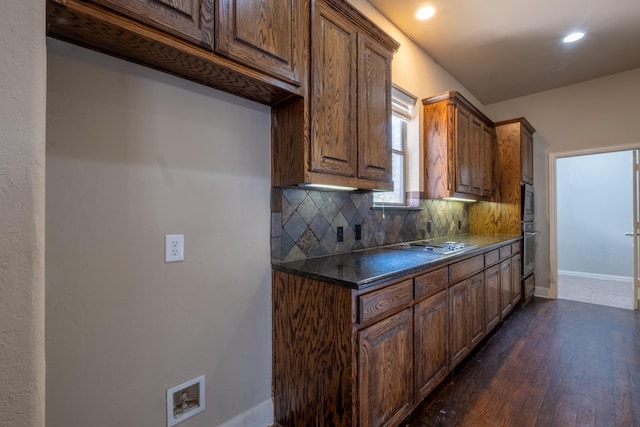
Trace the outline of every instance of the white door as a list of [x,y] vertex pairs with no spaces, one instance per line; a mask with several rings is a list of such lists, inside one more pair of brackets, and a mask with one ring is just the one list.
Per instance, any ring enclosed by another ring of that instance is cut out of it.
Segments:
[[568,153],[557,158],[553,177],[556,182],[556,202],[554,208],[556,220],[555,240],[556,256],[552,266],[557,267],[557,297],[591,303],[638,309],[638,288],[640,284],[640,272],[638,266],[640,259],[640,237],[638,232],[640,224],[640,156],[637,149]]

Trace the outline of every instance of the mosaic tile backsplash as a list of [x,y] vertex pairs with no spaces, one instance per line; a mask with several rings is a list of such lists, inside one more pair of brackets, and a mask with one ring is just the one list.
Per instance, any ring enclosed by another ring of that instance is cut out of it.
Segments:
[[[358,193],[336,192],[282,188],[273,187],[272,191],[271,208],[271,254],[273,262],[289,261],[334,254],[398,243],[469,233],[469,211],[468,204],[441,200],[421,200],[417,203],[420,210],[373,209],[373,193]],[[337,230],[341,225],[344,231],[344,239],[341,243],[337,241]],[[361,225],[361,240],[356,240],[355,231],[356,225]],[[427,221],[432,221],[432,232],[427,232]]]

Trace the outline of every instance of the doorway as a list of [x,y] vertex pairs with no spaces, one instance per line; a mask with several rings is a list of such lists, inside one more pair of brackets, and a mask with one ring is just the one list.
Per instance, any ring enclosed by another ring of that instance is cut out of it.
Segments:
[[612,151],[569,153],[554,157],[555,187],[552,193],[555,204],[555,224],[550,225],[555,232],[555,264],[551,275],[555,275],[556,293],[558,298],[629,309],[634,309],[634,256],[634,149],[621,149]]

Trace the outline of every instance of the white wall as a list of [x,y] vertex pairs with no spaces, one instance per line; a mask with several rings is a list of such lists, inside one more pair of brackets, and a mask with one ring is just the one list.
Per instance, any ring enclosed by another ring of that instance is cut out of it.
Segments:
[[38,427],[44,425],[44,221],[45,101],[46,73],[44,0],[22,0],[2,3],[0,15],[0,425],[9,427]]
[[633,277],[633,239],[624,234],[633,230],[633,160],[632,151],[621,151],[616,152],[557,158],[556,180],[557,186],[557,243],[558,269],[563,271],[602,275]]
[[[261,404],[255,425],[265,425],[273,419],[271,401],[271,307],[269,233],[270,203],[270,109],[266,107],[191,82],[48,38],[47,132],[46,303],[47,427],[89,426],[94,427],[130,426],[155,427],[166,425],[165,390],[201,374],[206,375],[206,411],[179,425],[186,427],[218,425]],[[164,234],[185,234],[185,262],[164,264]]]
[[538,132],[534,136],[534,184],[536,192],[536,227],[542,232],[538,239],[538,249],[536,253],[536,285],[540,295],[547,295],[550,287],[549,262],[549,252],[548,163],[549,153],[562,153],[609,147],[617,147],[640,143],[640,121],[637,116],[640,109],[640,68],[631,71],[535,94],[486,106],[491,118],[496,121],[525,115]]

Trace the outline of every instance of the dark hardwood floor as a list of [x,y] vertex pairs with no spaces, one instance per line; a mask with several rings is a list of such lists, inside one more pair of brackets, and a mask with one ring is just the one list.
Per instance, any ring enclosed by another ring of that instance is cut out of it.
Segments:
[[638,312],[565,300],[534,299],[532,303],[518,309],[478,351],[431,395],[404,425],[413,427],[434,426],[512,426],[516,427],[625,426],[640,426],[640,316]]

